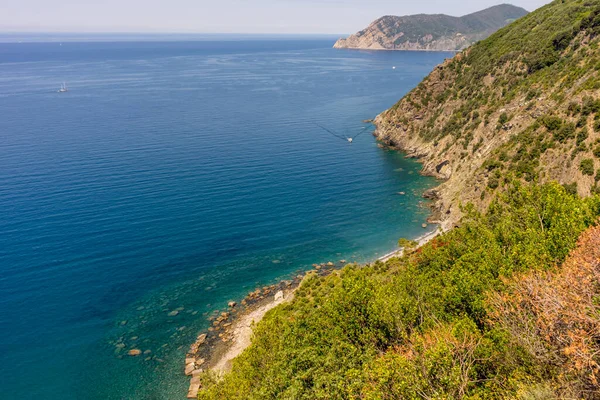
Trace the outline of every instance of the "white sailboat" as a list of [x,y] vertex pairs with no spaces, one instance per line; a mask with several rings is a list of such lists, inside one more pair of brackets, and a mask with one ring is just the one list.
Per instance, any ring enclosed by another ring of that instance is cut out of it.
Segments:
[[62,83],[64,84],[62,84],[60,89],[56,92],[61,93],[68,92],[68,90],[67,86],[65,82]]

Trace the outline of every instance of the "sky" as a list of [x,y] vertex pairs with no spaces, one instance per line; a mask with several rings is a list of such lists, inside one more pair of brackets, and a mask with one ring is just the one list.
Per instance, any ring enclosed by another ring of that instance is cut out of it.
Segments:
[[418,1],[412,0],[0,0],[0,32],[116,32],[231,33],[267,33],[290,34],[306,33],[321,34],[350,34],[362,29],[375,19],[384,15],[407,15],[419,13],[442,13],[457,16],[468,14],[491,6],[508,2],[531,11],[549,2],[549,0],[422,0]]

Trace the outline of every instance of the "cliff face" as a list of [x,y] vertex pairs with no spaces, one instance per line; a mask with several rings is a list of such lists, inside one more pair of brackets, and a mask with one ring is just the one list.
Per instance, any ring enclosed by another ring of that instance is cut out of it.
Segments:
[[487,37],[510,22],[527,14],[527,10],[509,5],[500,5],[472,14],[462,17],[453,17],[445,15],[417,15],[400,17],[394,16],[385,16],[373,22],[369,27],[346,39],[340,39],[335,43],[334,48],[368,49],[377,50],[426,50],[447,51],[462,50],[474,43]]
[[461,216],[460,204],[472,203],[481,208],[488,205],[494,192],[502,189],[505,182],[512,178],[542,182],[556,180],[583,196],[600,191],[600,50],[600,0],[589,0],[584,3],[574,0],[558,0],[531,15],[527,16],[440,65],[417,87],[392,108],[378,116],[376,136],[389,145],[406,151],[409,156],[420,158],[423,163],[423,173],[445,180],[430,196],[436,198],[434,218],[447,227],[457,222]]

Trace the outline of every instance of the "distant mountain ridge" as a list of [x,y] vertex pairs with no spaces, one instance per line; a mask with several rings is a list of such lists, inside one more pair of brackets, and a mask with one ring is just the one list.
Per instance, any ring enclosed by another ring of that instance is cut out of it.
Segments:
[[384,50],[408,50],[457,51],[465,49],[477,41],[485,39],[498,30],[513,21],[528,14],[528,10],[508,4],[503,4],[461,17],[454,17],[442,14],[429,15],[423,14],[408,16],[385,16],[375,21],[365,29],[345,39],[340,39],[335,43],[334,48]]

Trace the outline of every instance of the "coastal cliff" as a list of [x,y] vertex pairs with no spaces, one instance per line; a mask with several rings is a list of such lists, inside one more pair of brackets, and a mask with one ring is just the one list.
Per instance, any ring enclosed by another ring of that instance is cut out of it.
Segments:
[[476,42],[486,38],[499,29],[511,22],[527,14],[526,10],[510,5],[504,4],[461,17],[454,17],[440,14],[436,15],[385,16],[376,20],[365,29],[345,39],[340,39],[335,43],[334,48],[341,49],[398,50],[445,51],[455,51],[462,50]]
[[425,196],[436,200],[434,216],[447,230],[423,246],[407,246],[403,255],[361,266],[349,265],[324,276],[309,273],[297,288],[292,301],[269,311],[255,328],[252,343],[232,364],[231,372],[221,376],[209,373],[199,375],[199,399],[435,399],[600,399],[600,347],[598,343],[600,280],[600,187],[600,0],[556,0],[438,66],[421,84],[389,110],[376,117],[378,139],[423,161],[423,172],[445,181]]
[[423,173],[446,180],[429,195],[437,199],[434,218],[449,227],[462,217],[460,205],[471,203],[482,209],[489,204],[495,192],[502,191],[504,183],[515,177],[527,182],[547,182],[555,180],[584,197],[599,191],[600,143],[600,126],[597,113],[600,109],[600,54],[597,35],[600,31],[600,4],[596,1],[588,1],[585,5],[572,0],[560,7],[554,3],[529,15],[440,65],[413,90],[393,107],[376,118],[376,137],[391,146],[405,151],[423,162]]

